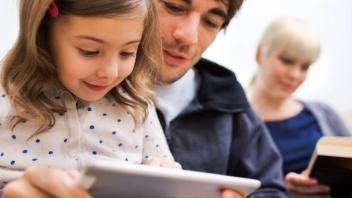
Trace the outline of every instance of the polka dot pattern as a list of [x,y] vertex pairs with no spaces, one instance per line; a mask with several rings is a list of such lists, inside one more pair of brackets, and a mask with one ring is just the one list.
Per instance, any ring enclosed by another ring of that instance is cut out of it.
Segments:
[[[13,131],[10,127],[9,123],[3,122],[0,123],[0,152],[0,166],[12,170],[19,170],[29,166],[38,165],[44,165],[50,167],[58,167],[74,169],[79,162],[79,158],[83,156],[89,160],[93,160],[102,157],[116,159],[132,163],[141,163],[145,160],[166,156],[171,159],[171,155],[167,147],[163,132],[158,124],[156,115],[153,109],[150,109],[149,116],[146,121],[137,127],[134,123],[132,113],[123,108],[118,104],[106,99],[93,102],[87,102],[77,101],[74,98],[58,94],[60,95],[52,95],[51,99],[59,104],[69,105],[67,111],[54,113],[56,121],[54,126],[49,130],[33,136],[27,131],[34,131],[39,127],[31,121],[21,122]],[[0,90],[0,107],[9,106],[8,99]],[[0,184],[11,180],[6,178],[0,175]],[[7,116],[0,113],[0,120],[5,120],[3,116]]]

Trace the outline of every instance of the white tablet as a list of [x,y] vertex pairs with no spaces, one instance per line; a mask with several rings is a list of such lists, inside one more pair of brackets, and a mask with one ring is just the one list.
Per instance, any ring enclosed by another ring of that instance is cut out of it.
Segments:
[[220,189],[232,189],[237,191],[246,196],[255,190],[260,186],[260,181],[252,179],[243,178],[220,175],[200,172],[153,167],[144,165],[135,165],[124,163],[118,161],[102,160],[90,162],[79,179],[79,184],[90,191],[93,197],[104,198],[116,197],[123,198],[133,198],[137,197],[150,198],[213,198],[220,197]]

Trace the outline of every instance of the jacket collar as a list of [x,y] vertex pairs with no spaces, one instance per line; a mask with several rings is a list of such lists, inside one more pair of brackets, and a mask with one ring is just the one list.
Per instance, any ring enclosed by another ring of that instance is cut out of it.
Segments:
[[204,107],[220,111],[233,113],[242,111],[250,107],[244,91],[242,87],[237,80],[235,74],[231,71],[215,63],[205,59],[200,59],[195,66],[199,73],[201,80],[200,84],[197,98],[200,104]]

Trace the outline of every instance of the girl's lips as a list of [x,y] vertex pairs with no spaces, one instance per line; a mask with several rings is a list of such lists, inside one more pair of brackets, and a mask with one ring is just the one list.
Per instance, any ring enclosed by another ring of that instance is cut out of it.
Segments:
[[90,84],[91,83],[84,82],[86,86],[90,89],[94,91],[100,91],[104,90],[109,86],[102,86]]

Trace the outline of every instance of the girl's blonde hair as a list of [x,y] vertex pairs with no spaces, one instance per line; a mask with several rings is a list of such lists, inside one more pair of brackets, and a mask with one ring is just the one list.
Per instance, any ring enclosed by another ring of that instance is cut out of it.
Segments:
[[319,40],[315,37],[309,27],[305,22],[298,18],[294,17],[282,17],[273,21],[267,28],[263,34],[260,40],[259,45],[262,55],[267,56],[271,55],[274,52],[294,59],[298,59],[306,61],[312,64],[317,59],[320,53],[320,44]]
[[[20,0],[20,28],[19,35],[15,44],[3,61],[3,69],[1,75],[1,83],[9,97],[12,104],[16,109],[18,113],[12,118],[12,127],[15,128],[18,123],[33,119],[39,121],[40,125],[35,134],[43,132],[53,127],[55,123],[55,118],[54,113],[64,113],[66,109],[63,104],[58,104],[49,96],[46,93],[51,90],[60,90],[64,89],[57,76],[57,71],[49,52],[48,39],[48,30],[52,21],[52,16],[47,12],[52,3],[52,0]],[[138,48],[135,66],[131,74],[119,85],[128,95],[120,93],[117,88],[110,91],[107,95],[109,98],[121,104],[125,108],[131,111],[132,115],[137,126],[143,123],[148,115],[148,106],[153,99],[152,87],[156,78],[156,70],[161,61],[162,54],[161,47],[161,41],[158,20],[154,0],[57,0],[56,2],[59,12],[59,16],[64,15],[89,16],[104,16],[109,17],[131,12],[145,5],[147,10],[144,22],[144,29],[141,42]]]

